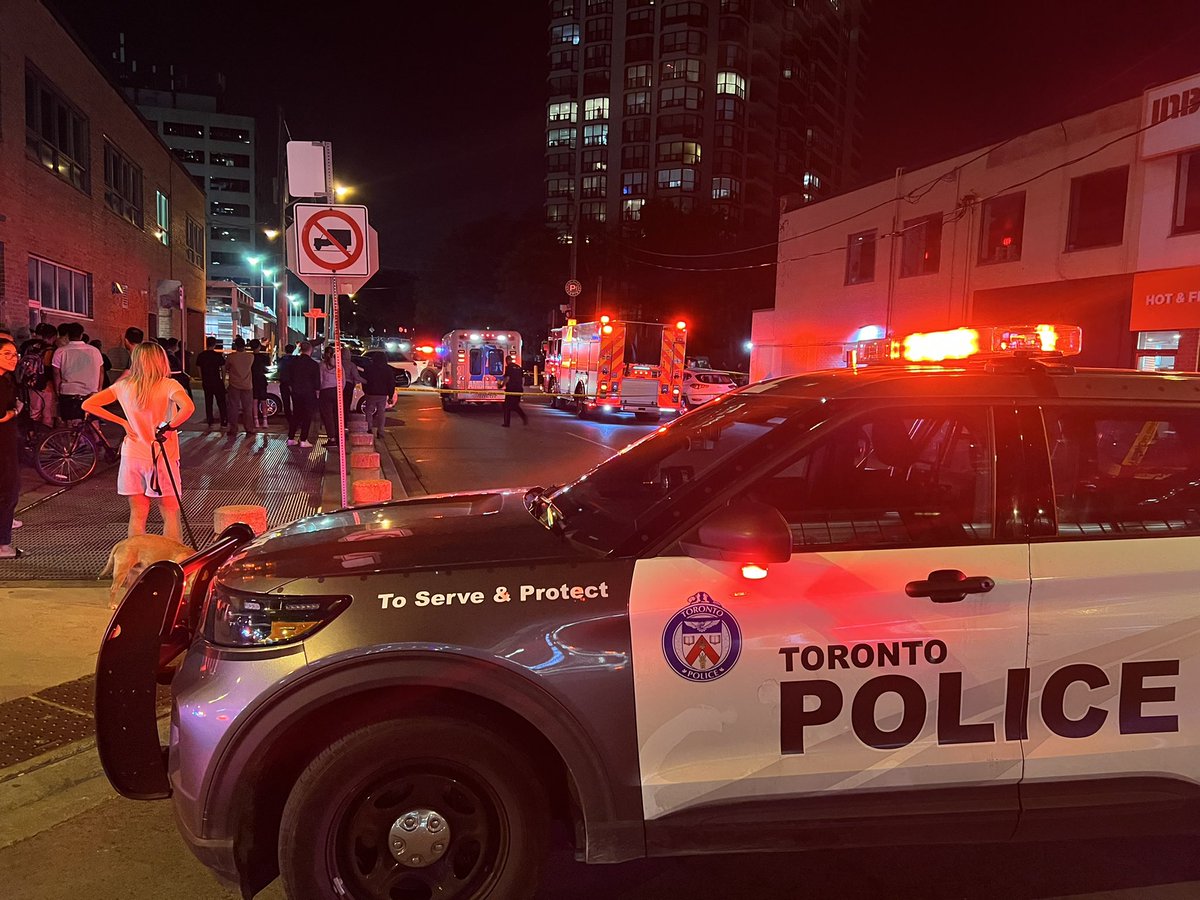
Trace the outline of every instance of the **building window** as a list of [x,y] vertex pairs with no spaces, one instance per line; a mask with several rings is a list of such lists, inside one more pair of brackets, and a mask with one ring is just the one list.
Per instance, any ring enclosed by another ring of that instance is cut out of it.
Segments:
[[[910,277],[937,273],[939,269],[943,217],[941,213],[905,221],[903,225],[901,270],[900,277]],[[808,180],[810,173],[805,173],[805,187],[809,187]]]
[[61,313],[88,318],[93,318],[92,280],[90,275],[81,271],[65,267],[30,255],[28,265],[28,298],[41,304],[43,310],[55,310]]
[[622,147],[621,160],[621,165],[623,169],[635,168],[643,168],[648,166],[650,158],[649,149],[648,145],[643,144],[639,145],[631,145]]
[[627,16],[626,35],[630,36],[652,34],[654,30],[654,13],[652,9],[641,9],[630,11]]
[[644,196],[647,192],[648,180],[648,173],[644,171],[636,171],[632,172],[625,172],[622,176],[622,195],[628,197]]
[[660,50],[662,54],[680,53],[692,56],[703,56],[706,50],[707,39],[704,33],[690,30],[667,33],[660,37]]
[[113,144],[105,139],[104,144],[105,183],[105,201],[109,209],[122,218],[139,228],[143,227],[143,205],[142,170],[121,153]]
[[1140,371],[1173,371],[1176,367],[1176,360],[1182,334],[1176,331],[1154,331],[1152,332],[1138,332],[1135,368]]
[[546,192],[548,197],[563,197],[570,198],[574,196],[574,180],[571,178],[553,178],[547,181],[547,190]]
[[606,97],[592,98],[585,100],[585,121],[594,121],[607,120],[609,117],[610,98]]
[[669,190],[694,191],[696,187],[697,173],[693,168],[662,168],[657,171],[657,187],[662,190]]
[[580,41],[580,32],[578,24],[570,24],[556,25],[551,27],[551,44],[563,44],[578,45]]
[[717,148],[727,148],[740,149],[744,143],[744,132],[742,126],[731,124],[722,124],[714,126],[714,141]]
[[215,225],[210,227],[210,241],[250,243],[250,229],[226,225]]
[[804,188],[819,189],[821,185],[821,180],[819,175],[811,172],[805,172],[802,179]]
[[547,147],[564,147],[575,148],[575,142],[576,128],[558,128],[549,130],[547,136]]
[[585,125],[584,129],[583,146],[591,146],[606,145],[608,138],[608,124],[599,124],[597,125]]
[[613,4],[612,0],[587,0],[586,5],[586,14],[589,15],[611,14],[613,10]]
[[980,242],[979,263],[983,264],[1016,261],[1021,258],[1025,193],[1021,192],[986,200],[983,205]]
[[90,190],[89,169],[89,135],[88,120],[71,105],[49,81],[31,68],[25,71],[26,145],[28,155],[60,178],[86,193]]
[[1177,172],[1175,211],[1172,234],[1200,232],[1200,151],[1180,154]]
[[180,160],[185,163],[197,164],[204,165],[206,156],[204,150],[199,150],[175,147],[177,148],[171,148],[171,152]]
[[744,77],[736,72],[728,71],[717,72],[716,94],[731,94],[739,98],[744,99],[746,95],[746,86]]
[[574,93],[576,86],[576,80],[574,76],[570,74],[564,75],[554,75],[550,77],[548,83],[549,87],[548,89],[549,95],[554,96],[566,95]]
[[634,88],[649,87],[652,85],[651,65],[640,65],[627,66],[625,70],[625,88],[630,89]]
[[204,251],[204,234],[202,226],[189,216],[185,216],[186,230],[186,257],[188,262],[203,269]]
[[586,93],[593,93],[608,92],[611,88],[611,73],[609,69],[605,68],[585,72],[583,78],[583,91]]
[[213,125],[209,129],[209,136],[211,140],[241,143],[247,144],[251,143],[251,135],[249,130],[238,128],[218,126]]
[[160,191],[156,191],[156,226],[155,237],[164,245],[170,245],[170,212],[168,196]]
[[606,221],[606,203],[602,201],[589,201],[581,204],[580,209],[581,221],[587,222],[602,223]]
[[714,173],[719,174],[740,175],[742,170],[742,163],[740,154],[738,152],[729,150],[718,150],[713,154],[714,160]]
[[209,186],[210,190],[238,193],[250,193],[250,184],[249,180],[229,178],[218,176],[210,176],[209,181]]
[[612,37],[612,21],[610,17],[589,20],[586,24],[585,29],[585,38],[588,42],[595,41],[609,41]]
[[191,123],[170,122],[164,121],[161,126],[163,135],[199,139],[203,139],[205,135],[204,129],[202,125]]
[[874,277],[877,235],[877,230],[872,230],[853,234],[848,237],[845,281],[847,285],[873,282]]
[[571,17],[575,15],[575,0],[551,0],[550,9],[551,17],[556,18],[567,17]]
[[703,68],[701,60],[684,58],[685,59],[663,60],[660,65],[660,80],[665,83],[669,81],[682,80],[689,82],[701,82]]
[[648,117],[627,118],[623,124],[623,141],[627,143],[630,142],[644,142],[649,140],[650,136],[650,121]]
[[651,34],[627,39],[625,47],[625,62],[639,62],[654,59],[654,39]]
[[700,163],[701,149],[697,142],[685,141],[662,142],[658,146],[658,162],[680,162],[691,165]]
[[744,70],[746,69],[746,56],[745,49],[741,46],[737,44],[721,44],[718,49],[718,64],[725,67]]
[[681,2],[669,4],[663,7],[662,18],[662,25],[685,24],[699,26],[707,25],[707,10],[701,2]]
[[601,198],[606,197],[606,175],[601,174],[599,175],[586,175],[582,177],[581,190],[581,196],[588,199]]
[[647,114],[650,112],[651,96],[649,91],[638,91],[625,94],[625,102],[624,111],[626,115],[636,115]]
[[716,200],[727,199],[737,199],[740,195],[740,182],[736,179],[729,177],[715,177],[712,181],[712,199]]
[[667,87],[660,89],[659,101],[660,109],[677,108],[691,109],[695,110],[700,108],[703,96],[702,90],[698,87],[689,85],[681,86]]
[[577,50],[567,50],[565,51],[556,51],[550,54],[550,70],[555,71],[568,70],[575,71],[577,66]]
[[217,251],[210,254],[210,261],[213,266],[234,266],[241,267],[244,263],[243,257],[240,253],[222,252]]
[[645,198],[623,199],[621,208],[622,220],[628,222],[639,221],[641,217],[641,211],[646,202]]
[[570,206],[566,203],[551,203],[546,206],[546,222],[552,224],[564,224],[570,222]]
[[223,166],[241,168],[249,168],[250,164],[250,156],[243,154],[210,153],[210,164],[218,166]]
[[1072,179],[1066,250],[1071,251],[1097,247],[1121,245],[1123,238],[1129,168],[1124,166],[1090,174]]
[[584,54],[584,68],[605,68],[609,66],[611,62],[611,44],[598,44],[585,47]]
[[607,167],[607,151],[606,147],[601,147],[584,150],[581,156],[582,160],[582,172],[606,171]]
[[743,121],[745,113],[744,103],[740,98],[729,96],[719,96],[716,101],[716,119],[720,121],[739,122]]
[[247,204],[230,203],[222,201],[214,201],[210,203],[210,213],[215,216],[224,216],[242,218],[250,218],[250,206]]
[[748,4],[747,0],[720,0],[719,5],[719,12],[722,13],[742,14],[748,12]]
[[692,113],[676,113],[660,116],[658,120],[658,132],[660,137],[675,135],[692,138],[699,138],[703,131],[703,120],[700,115]]
[[550,103],[548,113],[548,123],[565,122],[575,123],[577,120],[578,103],[573,101],[567,102]]
[[574,155],[570,153],[556,152],[547,155],[547,168],[549,172],[561,172],[574,173]]

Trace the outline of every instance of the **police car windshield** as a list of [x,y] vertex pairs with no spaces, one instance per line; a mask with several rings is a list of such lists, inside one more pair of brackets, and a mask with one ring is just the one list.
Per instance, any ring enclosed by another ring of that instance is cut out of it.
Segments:
[[732,393],[655,431],[626,448],[574,482],[550,493],[536,513],[544,525],[588,546],[608,552],[622,545],[636,530],[669,505],[679,502],[720,476],[726,462],[779,427],[807,413],[818,401],[774,397],[767,394]]

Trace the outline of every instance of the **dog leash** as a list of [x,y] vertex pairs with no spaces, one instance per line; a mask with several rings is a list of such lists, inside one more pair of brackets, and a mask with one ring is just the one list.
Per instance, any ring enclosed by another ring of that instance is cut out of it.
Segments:
[[151,487],[157,494],[162,495],[158,472],[158,462],[160,458],[168,475],[171,486],[179,507],[180,515],[192,547],[198,548],[183,506],[178,486],[170,463],[169,456],[165,451],[165,441],[167,432],[173,430],[165,423],[157,427],[152,448],[153,473],[151,479]]

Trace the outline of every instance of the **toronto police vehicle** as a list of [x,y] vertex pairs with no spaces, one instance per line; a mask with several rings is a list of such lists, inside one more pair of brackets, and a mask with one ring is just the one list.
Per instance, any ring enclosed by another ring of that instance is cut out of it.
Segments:
[[[1112,831],[1194,828],[1200,821],[1200,377],[1072,368],[1078,329],[1043,326],[916,335],[861,348],[849,368],[775,379],[730,392],[648,435],[568,486],[433,496],[305,519],[258,538],[236,525],[189,561],[150,566],[114,616],[98,659],[97,744],[110,781],[128,798],[173,798],[181,836],[204,864],[249,897],[280,874],[290,898],[514,898],[532,895],[551,821],[569,823],[579,859],[600,863],[676,853],[1039,837]],[[169,747],[160,749],[155,717],[155,681],[173,675]]]

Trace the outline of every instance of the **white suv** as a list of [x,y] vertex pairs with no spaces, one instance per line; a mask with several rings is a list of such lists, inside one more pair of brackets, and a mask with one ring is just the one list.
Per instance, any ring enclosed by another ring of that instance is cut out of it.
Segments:
[[682,403],[685,409],[693,408],[736,388],[735,380],[728,374],[717,370],[692,368],[685,370],[682,387]]

